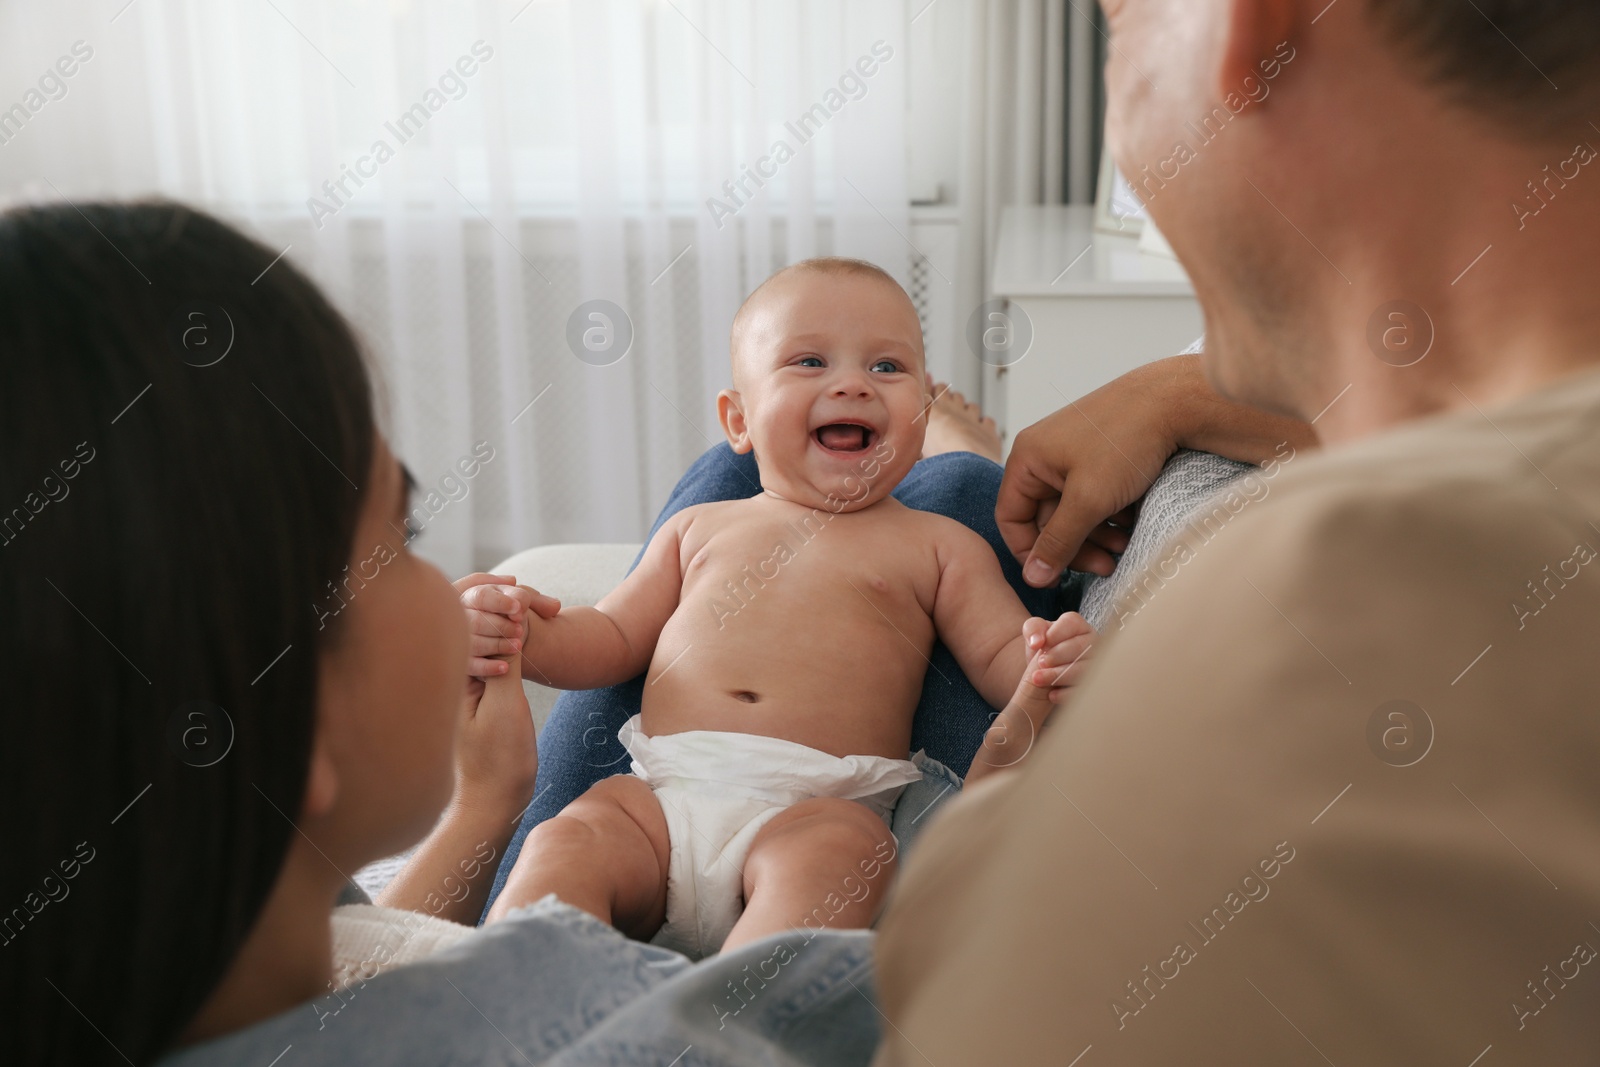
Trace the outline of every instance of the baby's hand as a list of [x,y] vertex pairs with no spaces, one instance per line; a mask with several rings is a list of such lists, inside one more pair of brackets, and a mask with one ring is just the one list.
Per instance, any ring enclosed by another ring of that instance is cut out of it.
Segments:
[[473,677],[488,678],[511,671],[511,662],[493,657],[514,656],[520,654],[527,631],[526,613],[531,610],[539,618],[552,618],[560,612],[560,602],[525,586],[517,585],[514,577],[475,573],[454,582],[467,613],[471,643],[468,675]]
[[1024,623],[1024,638],[1030,657],[1013,698],[992,722],[966,776],[969,783],[1019,764],[1033,747],[1051,716],[1059,709],[1068,689],[1079,681],[1096,634],[1077,612],[1064,614],[1052,624],[1041,618],[1031,618]]
[[1024,623],[1025,643],[1030,653],[1041,653],[1029,662],[1027,680],[1037,686],[1049,688],[1051,702],[1059,705],[1067,699],[1069,690],[1081,681],[1098,635],[1078,612],[1067,612],[1051,623],[1039,618],[1031,618]]

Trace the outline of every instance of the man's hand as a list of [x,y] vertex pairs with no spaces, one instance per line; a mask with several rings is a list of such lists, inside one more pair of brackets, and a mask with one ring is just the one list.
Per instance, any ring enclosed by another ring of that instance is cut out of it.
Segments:
[[1203,450],[1245,463],[1267,463],[1284,442],[1302,450],[1317,446],[1312,427],[1297,419],[1270,415],[1221,398],[1208,384],[1198,356],[1175,356],[1140,367],[1018,433],[1006,465],[995,513],[1001,535],[1024,568],[1025,581],[1041,589],[1057,582],[1063,566],[1107,576],[1116,564],[1112,554],[1125,550],[1136,506],[1178,448]]
[[1125,550],[1135,513],[1134,508],[1178,447],[1162,393],[1152,393],[1135,370],[1018,433],[1005,467],[996,508],[997,525],[1010,550],[1024,566],[1024,580],[1040,589],[1055,584],[1064,566],[1108,576],[1116,564],[1112,554]]
[[560,612],[560,602],[525,586],[518,586],[514,577],[475,572],[454,582],[467,613],[471,642],[468,675],[477,678],[487,678],[512,671],[512,662],[499,657],[520,655],[527,632],[526,612],[531,611],[540,618],[553,618]]

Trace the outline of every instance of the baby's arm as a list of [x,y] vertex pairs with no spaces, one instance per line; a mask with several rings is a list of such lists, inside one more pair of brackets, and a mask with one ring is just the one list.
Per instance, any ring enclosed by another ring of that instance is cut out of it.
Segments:
[[[661,631],[678,605],[682,579],[679,551],[683,532],[694,509],[684,509],[668,520],[652,539],[639,564],[623,582],[594,607],[567,607],[547,616],[534,604],[526,610],[523,601],[531,591],[488,584],[466,588],[461,595],[473,630],[473,657],[520,652],[522,677],[560,689],[589,689],[623,682],[646,670]],[[514,602],[518,617],[509,620],[504,612],[506,604]],[[525,641],[517,641],[518,633],[526,633]]]
[[941,571],[932,615],[939,638],[948,647],[975,688],[993,708],[1003,708],[1013,694],[1029,656],[1022,626],[1030,615],[1004,577],[994,552],[983,538],[956,522],[940,523],[937,551]]
[[[934,619],[939,637],[953,653],[968,678],[992,707],[1001,708],[1011,699],[1026,666],[1034,672],[1035,683],[1060,692],[1077,681],[1095,633],[1076,613],[1068,613],[1053,622],[1037,621],[1024,634],[1028,613],[1005,579],[992,549],[981,537],[957,523],[941,530],[939,549],[941,576],[935,600]],[[1030,654],[1048,644],[1048,656],[1037,665],[1029,663]],[[1041,668],[1054,668],[1047,676]]]

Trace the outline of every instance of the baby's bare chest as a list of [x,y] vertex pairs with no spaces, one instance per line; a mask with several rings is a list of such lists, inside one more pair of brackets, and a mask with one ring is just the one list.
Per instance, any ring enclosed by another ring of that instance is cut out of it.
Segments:
[[761,591],[770,601],[815,604],[833,600],[856,607],[886,605],[898,610],[930,611],[939,578],[937,549],[917,523],[847,513],[838,515],[820,511],[789,516],[730,516],[704,530],[684,555],[683,597],[736,593],[746,596]]

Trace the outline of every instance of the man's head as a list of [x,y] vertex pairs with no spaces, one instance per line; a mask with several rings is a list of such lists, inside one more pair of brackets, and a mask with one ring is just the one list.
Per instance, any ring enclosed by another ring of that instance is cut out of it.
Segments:
[[831,510],[857,510],[886,497],[921,454],[924,433],[925,377],[921,325],[914,307],[900,285],[882,269],[856,259],[826,258],[803,261],[774,274],[748,298],[734,319],[731,342],[734,387],[718,394],[718,416],[735,451],[756,451],[764,489],[786,499]]
[[[1107,65],[1109,148],[1188,269],[1207,317],[1209,375],[1224,393],[1257,405],[1310,418],[1349,382],[1339,359],[1378,377],[1397,368],[1360,366],[1373,313],[1389,301],[1405,301],[1428,310],[1442,352],[1459,336],[1478,334],[1504,278],[1557,269],[1556,255],[1533,256],[1537,240],[1557,239],[1552,227],[1532,239],[1519,234],[1518,197],[1540,207],[1528,183],[1573,157],[1575,144],[1600,142],[1600,6],[1590,0],[1104,0],[1113,46]],[[1592,224],[1600,188],[1600,167],[1561,187],[1565,227]],[[1402,381],[1378,378],[1401,389],[1443,371],[1437,358]],[[1469,274],[1457,277],[1490,244],[1496,252]]]

